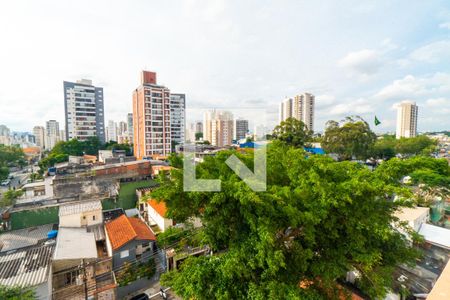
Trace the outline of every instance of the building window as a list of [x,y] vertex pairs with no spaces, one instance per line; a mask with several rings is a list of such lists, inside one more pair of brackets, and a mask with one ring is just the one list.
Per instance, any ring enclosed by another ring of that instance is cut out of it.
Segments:
[[125,258],[129,256],[129,250],[123,250],[125,251],[121,251],[120,254],[120,258]]
[[93,219],[94,222],[96,218],[94,214]]

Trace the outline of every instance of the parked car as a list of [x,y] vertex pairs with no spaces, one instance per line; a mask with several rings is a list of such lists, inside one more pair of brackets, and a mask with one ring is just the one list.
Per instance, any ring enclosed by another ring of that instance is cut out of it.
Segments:
[[6,186],[10,184],[10,181],[11,180],[7,179],[1,182],[1,184],[2,186]]

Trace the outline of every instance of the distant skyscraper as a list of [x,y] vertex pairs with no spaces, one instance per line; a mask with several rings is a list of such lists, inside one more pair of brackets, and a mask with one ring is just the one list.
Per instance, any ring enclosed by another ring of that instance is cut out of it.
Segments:
[[410,138],[411,137],[415,137],[417,134],[417,125],[418,111],[418,107],[415,102],[403,101],[398,105],[397,110],[397,121],[396,138],[398,139],[402,137]]
[[249,125],[248,120],[241,119],[237,119],[235,120],[234,129],[234,139],[237,140],[245,139],[247,134],[249,130]]
[[59,140],[59,123],[55,120],[50,120],[46,122],[45,137],[45,149],[51,150],[56,144]]
[[231,145],[232,143],[234,131],[233,127],[234,123],[232,113],[227,111],[219,111],[213,110],[204,113],[203,132],[203,139],[209,141],[212,145],[222,147],[222,146]]
[[141,76],[141,85],[133,91],[133,141],[134,155],[139,159],[146,157],[167,156],[171,152],[170,99],[170,90],[166,87],[157,84],[155,72],[142,71]]
[[293,117],[293,99],[291,98],[287,98],[280,103],[279,114],[279,123],[286,120],[287,119]]
[[105,142],[104,106],[104,101],[103,88],[93,86],[91,80],[82,79],[76,82],[76,83],[64,81],[65,118],[65,124],[66,138],[69,140],[75,138],[82,141],[90,137],[94,136],[98,137],[101,142]]
[[66,141],[67,138],[66,137],[65,130],[60,130],[59,133],[59,140],[62,141]]
[[106,129],[107,142],[112,141],[118,141],[117,137],[118,135],[117,129],[117,125],[114,121],[110,120],[108,121],[108,125]]
[[184,143],[185,139],[185,94],[170,94],[170,121],[171,131],[172,149],[173,153],[175,150],[174,145]]
[[7,126],[3,125],[0,125],[0,144],[9,145],[10,145],[10,130]]
[[42,150],[45,149],[45,128],[42,126],[35,126],[33,129],[33,135],[35,136],[35,140],[36,146],[40,147]]
[[129,142],[132,143],[133,141],[133,115],[132,113],[128,113],[127,116],[127,131],[129,139]]
[[293,98],[285,98],[280,105],[280,109],[279,114],[280,118],[280,122],[292,117],[303,122],[309,130],[314,130],[314,114],[315,100],[315,96],[309,93],[305,93],[294,96]]
[[127,122],[123,121],[120,121],[118,124],[118,135],[126,135],[127,133]]
[[203,133],[203,123],[200,121],[196,121],[195,126],[195,133]]

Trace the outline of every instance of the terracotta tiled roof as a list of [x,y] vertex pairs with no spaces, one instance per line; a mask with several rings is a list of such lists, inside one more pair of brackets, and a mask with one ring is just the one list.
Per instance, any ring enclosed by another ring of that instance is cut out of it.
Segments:
[[108,236],[112,246],[113,250],[115,250],[121,247],[125,244],[132,240],[136,239],[141,240],[156,240],[155,236],[148,226],[144,222],[137,218],[130,218],[125,215],[121,215],[121,216],[108,223],[105,225]]
[[157,200],[153,199],[152,199],[147,202],[160,216],[165,217],[167,209],[166,206],[165,202],[163,201],[158,202]]

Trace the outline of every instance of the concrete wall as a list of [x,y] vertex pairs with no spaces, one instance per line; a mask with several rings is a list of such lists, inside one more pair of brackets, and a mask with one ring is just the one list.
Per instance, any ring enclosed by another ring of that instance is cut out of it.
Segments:
[[[150,252],[153,247],[153,241],[151,241],[133,240],[126,244],[120,248],[113,251],[113,267],[114,269],[121,266],[126,262],[130,262],[135,260],[136,259],[136,255],[143,252],[140,248],[137,254],[136,252],[138,248],[138,247],[144,244],[149,243]],[[129,254],[128,257],[125,257],[121,258],[121,252],[127,250],[128,250]],[[148,255],[152,255],[148,252],[147,253]]]
[[90,226],[98,224],[100,224],[103,222],[103,218],[102,211],[100,210],[95,210],[97,211],[93,211],[77,214],[67,215],[59,217],[59,226],[66,227],[73,227]]
[[152,206],[147,204],[148,222],[152,224],[152,220],[156,223],[162,232],[163,232],[173,225],[173,220],[166,218],[163,217],[154,210]]

